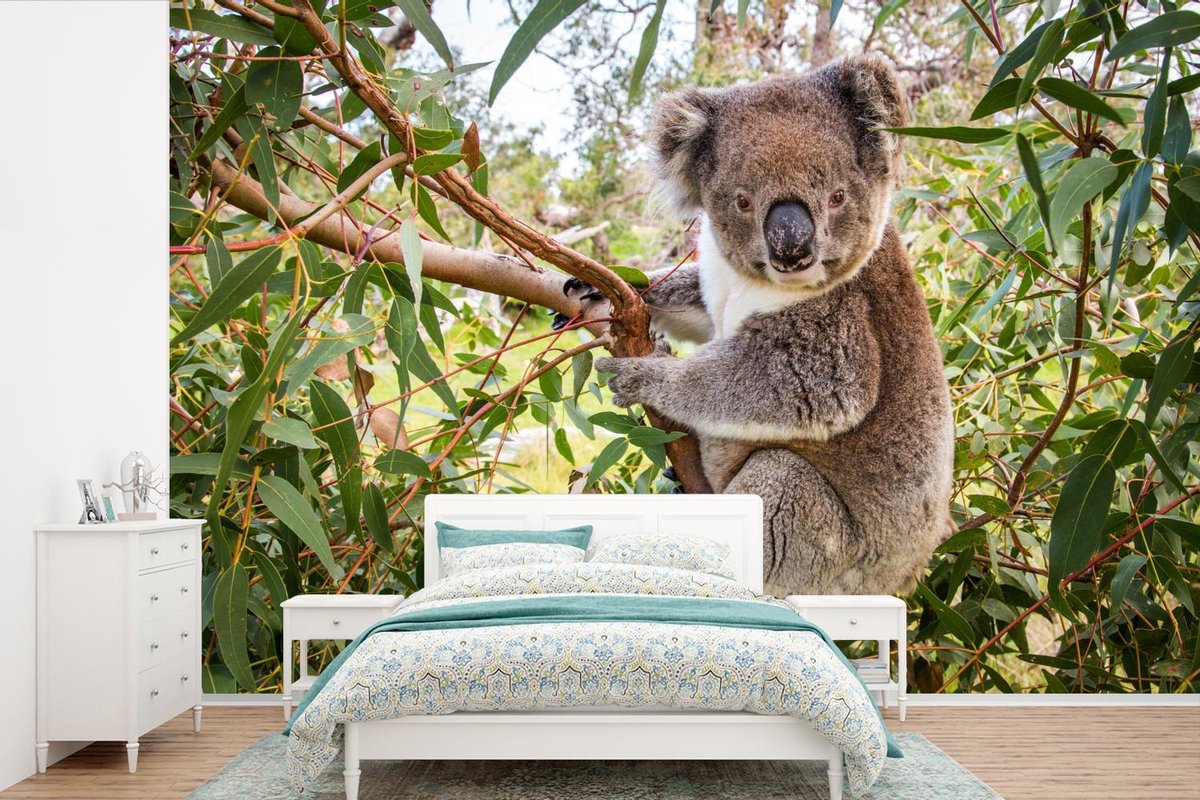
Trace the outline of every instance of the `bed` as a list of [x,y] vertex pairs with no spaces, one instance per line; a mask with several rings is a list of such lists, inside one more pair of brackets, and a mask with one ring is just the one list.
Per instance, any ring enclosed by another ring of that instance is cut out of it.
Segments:
[[[393,616],[356,640],[310,691],[289,722],[289,771],[300,788],[343,751],[346,800],[357,800],[363,760],[526,759],[819,760],[827,763],[830,798],[840,800],[844,785],[855,798],[873,782],[888,755],[899,755],[868,692],[836,648],[780,601],[762,600],[762,503],[756,496],[623,495],[430,495],[425,504],[425,589],[400,603]],[[591,547],[617,535],[685,533],[727,545],[723,576],[665,567],[593,564],[530,564],[468,571],[444,578],[435,525],[439,522],[470,528],[549,531],[591,524]]]

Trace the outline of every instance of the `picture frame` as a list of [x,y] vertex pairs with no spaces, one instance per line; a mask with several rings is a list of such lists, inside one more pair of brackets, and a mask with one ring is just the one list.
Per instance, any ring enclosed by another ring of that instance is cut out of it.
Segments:
[[123,496],[119,488],[113,484],[105,484],[100,495],[100,507],[106,523],[117,522],[124,511]]
[[79,520],[79,524],[103,524],[107,521],[92,479],[77,479],[77,485],[80,495],[82,507],[82,512]]

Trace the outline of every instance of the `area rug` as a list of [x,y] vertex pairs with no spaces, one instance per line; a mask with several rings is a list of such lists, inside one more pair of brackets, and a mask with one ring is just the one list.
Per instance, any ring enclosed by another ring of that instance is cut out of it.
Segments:
[[[828,800],[828,788],[824,762],[780,761],[429,761],[363,762],[359,800],[562,800],[785,800]],[[273,732],[259,739],[189,796],[188,800],[342,800],[344,796],[340,762],[332,765],[303,795],[289,789],[284,766],[286,738]],[[870,800],[1002,800],[1000,796],[920,734],[900,733],[896,737],[906,758],[891,759],[866,797]]]

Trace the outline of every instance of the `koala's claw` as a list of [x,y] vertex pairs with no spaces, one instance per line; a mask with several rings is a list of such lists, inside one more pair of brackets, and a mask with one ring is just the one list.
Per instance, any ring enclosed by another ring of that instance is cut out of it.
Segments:
[[551,327],[555,332],[560,330],[570,323],[572,318],[562,313],[556,313],[552,321]]
[[599,296],[600,294],[594,287],[577,277],[571,277],[567,278],[563,285],[563,295],[570,297],[589,297],[593,295]]
[[601,301],[604,297],[602,293],[589,284],[576,277],[570,277],[565,282],[563,286],[563,292],[565,296],[574,298],[585,304],[592,302]]

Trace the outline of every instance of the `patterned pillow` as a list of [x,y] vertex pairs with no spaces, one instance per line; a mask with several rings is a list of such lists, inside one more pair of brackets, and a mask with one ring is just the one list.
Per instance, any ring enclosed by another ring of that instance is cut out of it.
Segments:
[[727,544],[700,537],[678,535],[626,534],[602,539],[589,550],[587,561],[598,562],[672,567],[708,573],[732,579],[736,576],[726,563],[730,550]]
[[447,577],[469,570],[516,565],[537,564],[566,564],[583,562],[585,553],[584,549],[562,544],[538,544],[512,542],[460,548],[440,549],[443,576]]
[[592,532],[592,525],[553,531],[501,530],[485,530],[467,529],[441,522],[436,522],[443,577],[474,569],[540,563],[562,564],[583,562]]

